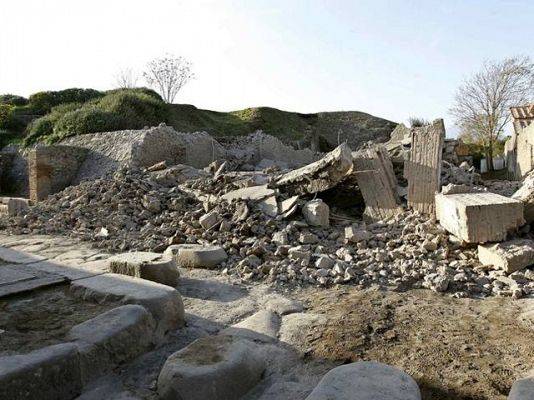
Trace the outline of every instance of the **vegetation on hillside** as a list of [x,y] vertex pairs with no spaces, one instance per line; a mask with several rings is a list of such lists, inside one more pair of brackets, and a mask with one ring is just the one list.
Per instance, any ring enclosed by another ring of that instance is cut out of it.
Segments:
[[[25,147],[39,142],[50,144],[73,135],[106,131],[133,129],[141,129],[147,126],[156,126],[163,121],[180,132],[206,131],[216,137],[246,135],[260,129],[285,141],[303,141],[312,130],[323,136],[341,129],[345,132],[343,140],[349,135],[359,135],[362,128],[370,132],[387,131],[384,127],[393,129],[396,124],[358,112],[341,112],[310,114],[293,113],[267,107],[259,107],[230,112],[219,112],[199,109],[192,105],[180,104],[167,104],[155,91],[145,88],[124,88],[104,92],[88,89],[69,89],[53,92],[41,92],[31,95],[28,99],[14,95],[0,95],[0,146],[13,142],[21,142]],[[336,144],[324,141],[325,150]]]

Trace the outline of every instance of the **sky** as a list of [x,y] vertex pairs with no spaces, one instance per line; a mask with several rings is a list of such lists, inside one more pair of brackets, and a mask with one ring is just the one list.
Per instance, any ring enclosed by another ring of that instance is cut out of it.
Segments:
[[115,77],[121,68],[131,68],[141,73],[150,59],[167,54],[183,56],[192,63],[196,78],[181,90],[174,102],[193,104],[199,108],[228,111],[257,106],[269,106],[296,112],[341,111],[356,110],[404,123],[411,115],[430,119],[444,117],[449,135],[456,133],[449,111],[455,91],[465,78],[478,71],[485,60],[500,59],[520,54],[534,56],[534,0],[457,0],[359,0],[301,0],[173,0],[25,0],[5,2],[0,9],[0,93],[27,95],[38,91],[80,87],[104,90],[115,87]]

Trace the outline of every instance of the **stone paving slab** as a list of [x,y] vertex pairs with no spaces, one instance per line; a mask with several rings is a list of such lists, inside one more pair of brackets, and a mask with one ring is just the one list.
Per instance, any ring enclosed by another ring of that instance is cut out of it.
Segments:
[[28,269],[41,272],[57,275],[72,281],[91,277],[103,274],[108,272],[107,263],[106,261],[99,261],[86,263],[82,260],[74,266],[64,265],[54,261],[48,260],[30,264],[27,265]]
[[14,265],[0,266],[0,298],[37,289],[40,288],[66,282],[65,277],[32,269],[31,264],[25,265]]
[[0,259],[9,263],[26,264],[41,261],[47,259],[44,256],[27,253],[12,249],[3,247],[0,247]]

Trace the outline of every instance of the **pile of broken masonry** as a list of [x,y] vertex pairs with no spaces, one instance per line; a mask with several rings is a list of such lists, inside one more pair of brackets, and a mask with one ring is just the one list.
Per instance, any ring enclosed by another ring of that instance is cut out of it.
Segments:
[[[397,204],[380,218],[380,199],[370,199],[360,184],[367,208],[363,219],[349,217],[320,199],[321,193],[356,177],[359,184],[375,174],[381,183],[390,179],[387,156],[385,170],[357,170],[355,159],[359,156],[343,144],[316,162],[294,171],[281,171],[273,167],[260,171],[228,171],[226,162],[215,162],[203,171],[184,165],[168,166],[163,162],[147,169],[123,167],[113,175],[72,186],[13,216],[0,217],[0,228],[14,234],[53,234],[68,235],[92,242],[93,246],[119,252],[133,251],[178,252],[183,244],[209,245],[218,252],[217,267],[224,273],[237,275],[245,281],[264,280],[283,286],[349,284],[358,286],[394,289],[427,288],[459,297],[497,295],[519,297],[534,292],[534,271],[524,268],[534,262],[533,236],[523,221],[513,224],[506,237],[521,240],[503,245],[469,243],[453,235],[437,222],[434,216],[416,210],[408,199],[408,207],[401,199],[410,190],[395,187],[391,197]],[[463,193],[488,189],[464,189],[478,182],[478,177],[460,179],[464,186],[446,186],[449,193]],[[534,203],[532,185],[522,189],[527,223],[534,221],[527,214]],[[466,175],[471,170],[447,165],[447,183],[456,169]],[[509,254],[519,250],[521,260],[517,264],[517,253],[508,264]]]

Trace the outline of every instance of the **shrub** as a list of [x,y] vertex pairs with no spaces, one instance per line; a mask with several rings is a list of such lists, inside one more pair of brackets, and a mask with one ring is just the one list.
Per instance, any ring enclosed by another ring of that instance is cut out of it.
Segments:
[[15,122],[14,116],[15,106],[8,104],[0,104],[0,129],[7,129],[5,130],[12,128]]
[[152,125],[156,125],[166,120],[166,107],[163,101],[157,99],[147,94],[130,90],[116,91],[107,95],[97,102],[97,106],[103,110],[116,114],[121,117],[124,122],[122,129],[137,129]]
[[93,89],[83,89],[73,88],[59,91],[53,91],[39,92],[31,95],[29,99],[30,106],[40,113],[45,114],[51,111],[52,108],[59,105],[69,103],[84,103],[90,100],[96,99],[104,96],[104,93]]
[[29,100],[21,96],[9,94],[3,94],[5,95],[0,95],[0,103],[3,104],[8,104],[14,106],[24,106],[28,104]]
[[106,95],[110,94],[114,94],[120,92],[124,92],[137,94],[138,93],[147,95],[163,102],[163,100],[161,96],[155,91],[149,88],[144,87],[141,87],[137,88],[122,88],[110,90],[106,92]]
[[62,116],[69,112],[73,111],[82,107],[82,103],[68,103],[70,104],[65,104],[54,107],[50,113],[33,121],[29,126],[27,130],[27,134],[23,141],[23,146],[29,146],[46,137],[53,134],[55,124],[59,121]]
[[50,143],[61,140],[69,136],[88,133],[103,132],[123,129],[125,121],[117,114],[100,109],[94,106],[86,106],[76,110],[68,112],[61,117],[55,124],[52,135],[46,138],[45,142]]

